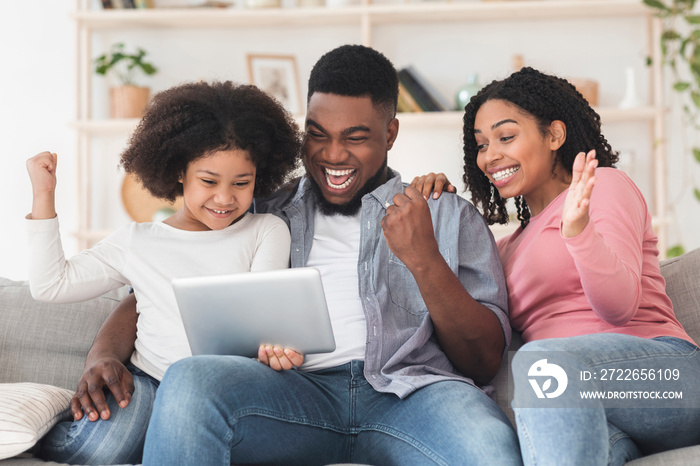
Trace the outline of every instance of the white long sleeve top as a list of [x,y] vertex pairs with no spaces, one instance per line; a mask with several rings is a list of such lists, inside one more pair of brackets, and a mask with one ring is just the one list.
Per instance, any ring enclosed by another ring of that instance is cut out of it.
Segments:
[[29,280],[31,292],[36,300],[56,302],[74,302],[87,300],[124,285],[132,285],[138,302],[137,339],[131,361],[137,367],[159,380],[169,365],[191,353],[171,284],[172,279],[180,277],[224,274],[285,268],[289,267],[290,233],[284,222],[271,214],[247,214],[241,220],[222,230],[202,231],[188,231],[177,229],[163,223],[134,223],[124,226],[91,248],[68,260],[64,258],[57,219],[26,221],[30,248]]

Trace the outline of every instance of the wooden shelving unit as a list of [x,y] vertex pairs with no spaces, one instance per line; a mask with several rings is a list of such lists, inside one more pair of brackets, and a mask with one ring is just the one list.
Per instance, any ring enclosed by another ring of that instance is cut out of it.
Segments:
[[[79,185],[80,196],[78,236],[81,250],[108,233],[91,224],[90,207],[92,188],[90,177],[90,142],[93,138],[129,134],[136,126],[137,120],[96,120],[92,119],[91,80],[92,34],[106,31],[143,29],[166,34],[179,29],[232,28],[281,28],[293,26],[315,27],[340,25],[358,28],[358,42],[372,46],[374,28],[384,25],[454,22],[553,20],[569,18],[646,18],[648,26],[648,48],[654,64],[651,73],[651,102],[648,106],[629,110],[607,107],[597,108],[604,124],[635,122],[648,122],[652,149],[653,185],[654,199],[650,200],[659,238],[659,250],[666,250],[666,158],[664,144],[656,143],[665,139],[664,127],[665,109],[660,62],[655,48],[660,34],[660,25],[639,0],[552,0],[444,2],[373,4],[366,0],[356,6],[329,8],[322,7],[270,9],[198,9],[90,10],[88,0],[78,0],[76,10],[72,16],[77,27],[78,73],[78,120],[72,125],[78,135]],[[400,115],[401,127],[440,128],[461,128],[462,112],[441,112],[437,113],[404,113]],[[495,227],[494,234],[501,235],[514,227]]]

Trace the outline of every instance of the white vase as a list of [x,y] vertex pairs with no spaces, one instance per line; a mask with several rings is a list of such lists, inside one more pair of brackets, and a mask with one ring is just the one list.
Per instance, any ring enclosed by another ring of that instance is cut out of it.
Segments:
[[636,83],[636,78],[634,70],[632,67],[627,67],[625,71],[626,73],[626,87],[624,96],[622,100],[619,104],[619,108],[623,108],[623,109],[639,107],[643,105],[642,101],[639,97],[637,92]]

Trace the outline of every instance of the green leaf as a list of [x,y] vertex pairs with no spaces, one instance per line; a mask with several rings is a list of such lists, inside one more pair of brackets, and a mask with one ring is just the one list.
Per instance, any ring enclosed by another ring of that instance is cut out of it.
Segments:
[[662,40],[676,40],[681,38],[682,37],[677,31],[668,29],[664,31],[661,36]]
[[693,155],[695,159],[699,164],[700,162],[700,148],[694,147],[693,146],[692,151]]
[[690,15],[685,17],[686,21],[690,24],[700,24],[700,15]]
[[685,251],[684,247],[681,245],[674,245],[667,249],[666,254],[667,258],[677,257],[682,255],[686,252]]
[[686,55],[686,51],[687,47],[691,42],[689,38],[685,38],[681,43],[678,53],[681,57],[685,57]]
[[694,194],[697,201],[700,202],[700,189],[696,188],[694,188]]
[[665,4],[658,0],[643,0],[643,3],[648,6],[655,9],[663,11],[670,11],[668,7]]
[[700,93],[696,92],[698,91],[693,91],[692,93],[691,91],[691,96],[692,100],[696,107],[700,108]]
[[157,68],[156,68],[152,65],[147,63],[143,63],[142,62],[141,67],[144,73],[148,75],[151,75],[157,72]]
[[673,86],[674,90],[679,91],[677,92],[682,92],[686,90],[690,87],[690,83],[688,82],[676,82]]

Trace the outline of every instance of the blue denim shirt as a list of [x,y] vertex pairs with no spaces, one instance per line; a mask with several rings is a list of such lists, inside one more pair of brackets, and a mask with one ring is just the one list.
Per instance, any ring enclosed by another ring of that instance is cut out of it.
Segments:
[[[362,198],[360,247],[358,261],[359,290],[367,324],[367,334],[364,369],[365,378],[377,391],[394,393],[402,398],[422,387],[442,380],[456,380],[474,384],[472,380],[460,374],[439,346],[428,311],[412,274],[391,251],[384,238],[380,223],[385,214],[385,204],[391,202],[396,193],[403,192],[405,187],[398,174],[389,169],[390,180]],[[438,199],[429,201],[434,230],[441,254],[466,289],[473,298],[493,311],[500,321],[506,340],[504,355],[512,337],[507,315],[507,296],[505,280],[494,239],[483,218],[471,203],[454,194],[444,194]],[[276,214],[287,223],[291,232],[291,267],[305,267],[311,249],[314,233],[315,195],[305,177],[295,185],[284,188],[266,200],[257,200],[254,207],[256,212],[266,212]],[[489,394],[492,387],[479,387]]]

